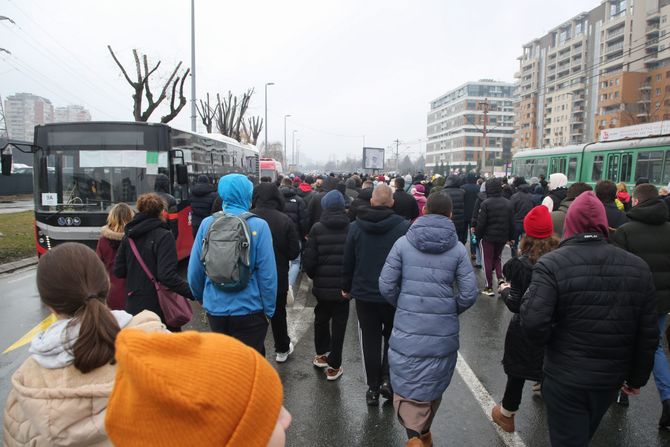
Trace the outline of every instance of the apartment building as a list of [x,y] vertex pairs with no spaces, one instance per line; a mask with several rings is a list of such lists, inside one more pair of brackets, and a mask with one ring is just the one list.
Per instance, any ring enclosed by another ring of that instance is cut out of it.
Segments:
[[[500,162],[511,155],[511,148],[514,135],[514,84],[489,80],[481,80],[476,82],[469,82],[440,96],[431,102],[427,120],[426,169],[433,170],[442,165],[452,168],[470,169],[481,165],[483,159],[482,154],[486,152],[486,164],[490,172],[496,160]],[[484,128],[486,128],[486,139],[484,139]]]
[[595,140],[602,129],[667,119],[670,112],[670,51],[669,32],[670,0],[649,0],[645,2],[634,2],[630,0],[604,0],[591,11],[581,13],[553,29],[545,35],[525,45],[520,59],[520,71],[516,74],[519,99],[515,105],[516,121],[515,148],[532,148],[578,144]]
[[19,93],[6,97],[4,105],[7,130],[10,139],[26,141],[33,141],[34,129],[35,125],[53,122],[54,113],[54,109],[50,100],[30,93]]

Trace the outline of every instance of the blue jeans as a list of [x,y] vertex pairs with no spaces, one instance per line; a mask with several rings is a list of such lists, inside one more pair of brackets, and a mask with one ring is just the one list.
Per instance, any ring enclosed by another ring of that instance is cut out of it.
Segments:
[[653,370],[653,375],[662,402],[670,398],[670,367],[666,356],[664,350],[662,341],[664,336],[664,330],[668,314],[659,315],[658,323],[659,329],[659,343],[655,354]]
[[289,274],[289,286],[293,287],[294,286],[300,271],[301,261],[301,255],[300,255],[295,259],[290,261]]

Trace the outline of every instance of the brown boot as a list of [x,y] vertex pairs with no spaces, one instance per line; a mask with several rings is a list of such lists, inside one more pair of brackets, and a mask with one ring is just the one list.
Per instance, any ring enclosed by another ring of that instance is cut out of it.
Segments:
[[421,440],[423,444],[423,447],[432,447],[433,445],[432,436],[431,432],[427,432],[427,433],[421,435]]
[[515,431],[514,414],[510,417],[503,415],[501,409],[502,409],[501,405],[495,405],[492,410],[491,416],[493,421],[499,426],[506,432],[511,433]]
[[409,439],[406,444],[406,447],[423,447],[424,444],[423,443],[420,438],[416,437],[412,437],[414,438]]

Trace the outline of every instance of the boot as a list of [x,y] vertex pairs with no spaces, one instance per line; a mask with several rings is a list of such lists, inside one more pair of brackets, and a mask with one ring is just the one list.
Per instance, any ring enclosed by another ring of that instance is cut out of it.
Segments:
[[432,447],[433,445],[431,432],[428,432],[421,435],[421,440],[423,444],[423,447]]
[[512,433],[515,431],[514,414],[509,417],[502,414],[502,405],[495,405],[492,410],[491,416],[494,423],[496,423],[504,431],[508,433]]
[[406,446],[407,447],[423,447],[424,445],[419,437],[413,437],[407,441]]
[[661,429],[670,430],[670,399],[662,401],[662,413],[661,417],[659,421],[659,428]]

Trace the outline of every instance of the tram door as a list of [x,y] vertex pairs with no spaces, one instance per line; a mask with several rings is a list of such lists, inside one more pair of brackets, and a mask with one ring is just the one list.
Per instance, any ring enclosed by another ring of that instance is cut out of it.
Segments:
[[629,183],[632,169],[633,153],[620,153],[618,154],[608,154],[607,180],[608,179],[615,183],[622,182]]

